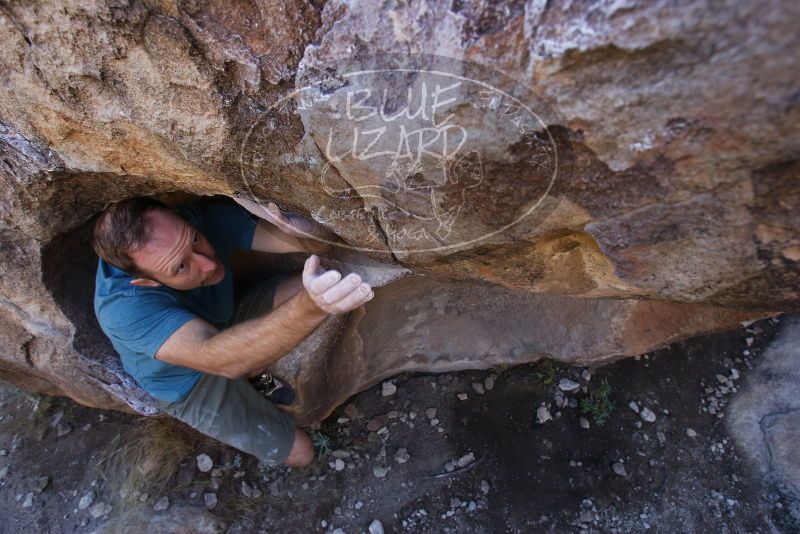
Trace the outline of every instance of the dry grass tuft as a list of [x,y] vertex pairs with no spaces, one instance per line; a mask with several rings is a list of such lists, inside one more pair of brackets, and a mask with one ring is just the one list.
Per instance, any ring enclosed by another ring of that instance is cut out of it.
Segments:
[[139,505],[139,497],[146,493],[152,498],[158,498],[165,493],[167,486],[177,471],[182,459],[195,449],[196,433],[175,419],[166,417],[151,417],[141,419],[131,430],[114,438],[101,456],[96,469],[108,485],[112,493],[118,500],[115,507],[116,514],[123,514]]

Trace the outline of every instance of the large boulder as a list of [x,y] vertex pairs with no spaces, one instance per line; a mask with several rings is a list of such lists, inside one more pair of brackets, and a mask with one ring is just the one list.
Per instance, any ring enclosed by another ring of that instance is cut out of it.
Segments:
[[9,4],[0,9],[0,333],[0,376],[33,390],[71,396],[83,404],[153,413],[152,401],[128,377],[95,322],[91,307],[95,261],[87,243],[92,216],[113,200],[143,194],[246,195],[316,219],[341,236],[330,264],[360,272],[381,287],[365,309],[329,321],[277,367],[301,393],[297,413],[302,421],[318,420],[349,395],[398,371],[474,368],[550,357],[588,365],[643,352],[676,339],[736,326],[741,321],[800,308],[800,185],[798,71],[800,9],[789,2],[614,2],[387,2],[111,0]]
[[[800,399],[797,394],[800,382],[800,317],[792,316],[783,321],[779,334],[770,344],[755,369],[750,375],[741,393],[735,397],[730,406],[727,425],[737,444],[761,475],[780,489],[800,497],[800,459],[797,454],[797,444],[800,437]],[[794,499],[789,499],[790,512],[796,520],[800,520],[800,507]]]

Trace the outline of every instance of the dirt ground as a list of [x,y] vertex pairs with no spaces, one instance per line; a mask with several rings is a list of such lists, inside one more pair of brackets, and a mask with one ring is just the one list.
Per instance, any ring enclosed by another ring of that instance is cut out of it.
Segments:
[[[172,525],[174,532],[336,532],[488,533],[493,532],[716,532],[800,532],[800,527],[788,511],[792,499],[755,474],[736,449],[724,423],[725,405],[743,384],[782,320],[771,318],[731,332],[684,341],[641,357],[590,370],[543,363],[506,369],[433,375],[403,375],[391,380],[397,391],[385,397],[380,384],[354,397],[320,426],[316,439],[328,449],[309,468],[262,470],[254,459],[172,424],[182,442],[180,456],[169,459],[176,469],[163,490],[149,488],[153,477],[140,477],[134,492],[120,489],[120,479],[100,469],[115,452],[152,426],[137,430],[141,417],[84,408],[66,400],[33,396],[6,386],[0,388],[0,482],[1,532],[110,532],[121,526],[128,532],[166,530],[152,522]],[[595,398],[591,405],[601,409],[603,381],[611,387],[606,396],[614,408],[603,425],[596,424],[591,414],[582,414],[581,399]],[[147,450],[168,450],[156,440],[139,450],[136,469],[146,474]],[[199,472],[196,456],[208,453],[215,470]],[[576,391],[561,392],[558,382],[566,377],[579,385]],[[217,502],[209,513],[204,501],[212,492]],[[589,429],[581,427],[580,417],[588,419]],[[546,416],[543,403],[553,419],[540,423]]]

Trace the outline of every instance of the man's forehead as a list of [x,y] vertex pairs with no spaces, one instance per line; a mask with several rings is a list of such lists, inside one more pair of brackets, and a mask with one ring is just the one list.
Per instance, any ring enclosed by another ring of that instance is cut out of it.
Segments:
[[131,253],[134,260],[141,268],[151,269],[166,257],[172,255],[180,242],[187,223],[177,215],[165,210],[155,209],[144,214],[148,230],[147,235],[147,243],[140,249]]

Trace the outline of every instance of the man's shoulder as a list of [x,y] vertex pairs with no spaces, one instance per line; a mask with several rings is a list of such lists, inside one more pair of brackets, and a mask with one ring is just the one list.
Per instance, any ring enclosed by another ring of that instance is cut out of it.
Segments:
[[95,312],[98,320],[102,326],[118,327],[121,320],[128,324],[145,315],[152,314],[155,310],[175,306],[176,302],[174,298],[166,288],[159,287],[149,288],[142,288],[129,284],[134,277],[104,262],[101,258],[98,264],[94,301]]

